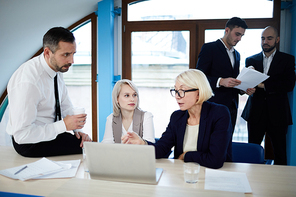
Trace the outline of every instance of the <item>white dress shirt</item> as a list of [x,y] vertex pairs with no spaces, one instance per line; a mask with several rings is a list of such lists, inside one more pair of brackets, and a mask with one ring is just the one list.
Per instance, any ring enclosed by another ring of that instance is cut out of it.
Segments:
[[262,50],[263,56],[263,68],[264,74],[267,74],[269,70],[270,66],[271,63],[276,52],[276,50],[268,57],[266,56]]
[[[153,117],[152,113],[148,112],[146,112],[144,113],[143,126],[143,139],[144,139],[153,143],[155,142],[155,134],[154,130]],[[103,137],[102,143],[115,143],[114,140],[112,125],[113,119],[113,113],[107,117],[107,118],[106,122],[104,138]],[[133,132],[133,120],[128,129],[128,131],[126,131],[123,125],[122,126],[122,136],[126,134],[127,134],[127,132]]]
[[192,151],[197,151],[197,145],[199,129],[199,125],[194,125],[192,126],[187,124],[184,137],[183,146],[183,152]]
[[[221,38],[220,39],[220,40],[223,44],[226,50],[228,55],[231,62],[232,67],[233,69],[235,61],[234,54],[234,49],[233,47],[230,49],[229,50]],[[220,84],[221,76],[217,81],[216,87],[218,87],[216,88],[220,87],[219,82]]]
[[7,88],[9,104],[9,119],[6,131],[8,134],[13,135],[14,139],[18,144],[35,143],[52,140],[56,138],[58,134],[60,134],[66,131],[66,127],[63,120],[54,122],[55,116],[55,106],[54,83],[54,77],[58,74],[58,87],[62,118],[72,113],[73,106],[69,98],[66,86],[64,82],[62,73],[56,72],[49,67],[45,60],[43,53],[42,54],[22,64],[14,73],[9,81]]

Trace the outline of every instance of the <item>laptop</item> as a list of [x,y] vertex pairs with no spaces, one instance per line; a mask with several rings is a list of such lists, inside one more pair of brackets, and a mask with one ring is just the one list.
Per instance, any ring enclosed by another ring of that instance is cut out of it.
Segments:
[[108,180],[112,181],[129,182],[136,183],[157,184],[162,174],[163,169],[155,167],[155,153],[154,146],[146,145],[117,144],[106,144],[94,142],[84,142],[84,146],[86,154],[86,161],[89,172],[92,179]]

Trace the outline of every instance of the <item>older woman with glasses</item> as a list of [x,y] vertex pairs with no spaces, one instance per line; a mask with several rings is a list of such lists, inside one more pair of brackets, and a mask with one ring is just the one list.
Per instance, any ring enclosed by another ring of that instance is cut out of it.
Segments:
[[126,132],[134,132],[142,138],[146,140],[151,142],[155,142],[154,128],[153,121],[153,115],[149,112],[142,111],[139,107],[139,94],[138,89],[135,84],[131,81],[127,79],[117,81],[113,89],[112,95],[113,105],[113,113],[108,116],[107,118],[104,137],[102,143],[121,143],[121,137],[128,134]]
[[174,157],[185,161],[186,162],[196,162],[203,166],[216,169],[222,167],[225,161],[231,161],[232,156],[231,141],[232,134],[231,129],[231,123],[229,110],[226,106],[206,101],[213,95],[212,90],[205,75],[201,71],[194,69],[190,69],[176,76],[174,88],[170,90],[171,93],[175,98],[180,108],[171,115],[170,121],[165,132],[163,133],[161,138],[155,143],[147,142],[134,133],[130,133],[122,138],[122,143],[137,144],[146,144],[153,145],[155,148],[156,158],[163,158],[174,146]]

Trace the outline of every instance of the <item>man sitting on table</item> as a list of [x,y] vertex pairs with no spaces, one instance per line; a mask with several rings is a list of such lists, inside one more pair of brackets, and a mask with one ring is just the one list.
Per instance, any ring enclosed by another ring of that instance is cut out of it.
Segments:
[[64,82],[62,73],[67,72],[69,68],[73,63],[73,57],[76,50],[76,45],[74,35],[67,29],[60,27],[56,27],[49,30],[43,37],[43,53],[21,65],[15,72],[10,79],[7,87],[9,104],[9,121],[7,127],[7,133],[12,135],[13,146],[20,155],[28,157],[41,157],[72,154],[82,154],[83,141],[91,141],[90,137],[86,134],[82,132],[77,132],[73,135],[67,131],[83,128],[86,118],[86,114],[72,115],[73,106],[71,102]]

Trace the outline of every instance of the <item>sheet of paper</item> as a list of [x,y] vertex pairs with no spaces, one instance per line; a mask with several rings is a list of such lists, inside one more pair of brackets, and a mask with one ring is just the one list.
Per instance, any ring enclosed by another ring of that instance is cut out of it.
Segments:
[[244,67],[238,76],[237,79],[241,81],[241,84],[237,86],[235,86],[235,88],[240,89],[244,91],[245,91],[249,88],[253,88],[259,84],[260,83],[266,80],[269,76],[265,74],[260,72],[253,69],[251,69]]
[[76,174],[79,166],[81,162],[81,160],[69,160],[67,161],[60,161],[58,162],[54,161],[54,162],[64,168],[63,169],[63,170],[59,172],[50,174],[48,175],[41,176],[39,177],[34,178],[36,179],[43,179],[60,178],[68,178],[75,177]]
[[[50,174],[58,172],[63,170],[63,167],[45,158],[43,158],[35,162],[20,166],[0,171],[0,174],[14,179],[18,179],[23,181]],[[20,172],[16,174],[19,170],[25,167],[26,166],[27,166],[25,169]]]
[[222,171],[218,170],[206,169],[205,176],[205,189],[208,190],[228,191],[232,192],[251,193],[252,193],[252,190],[249,184],[249,182],[245,173],[235,172],[230,172]]

